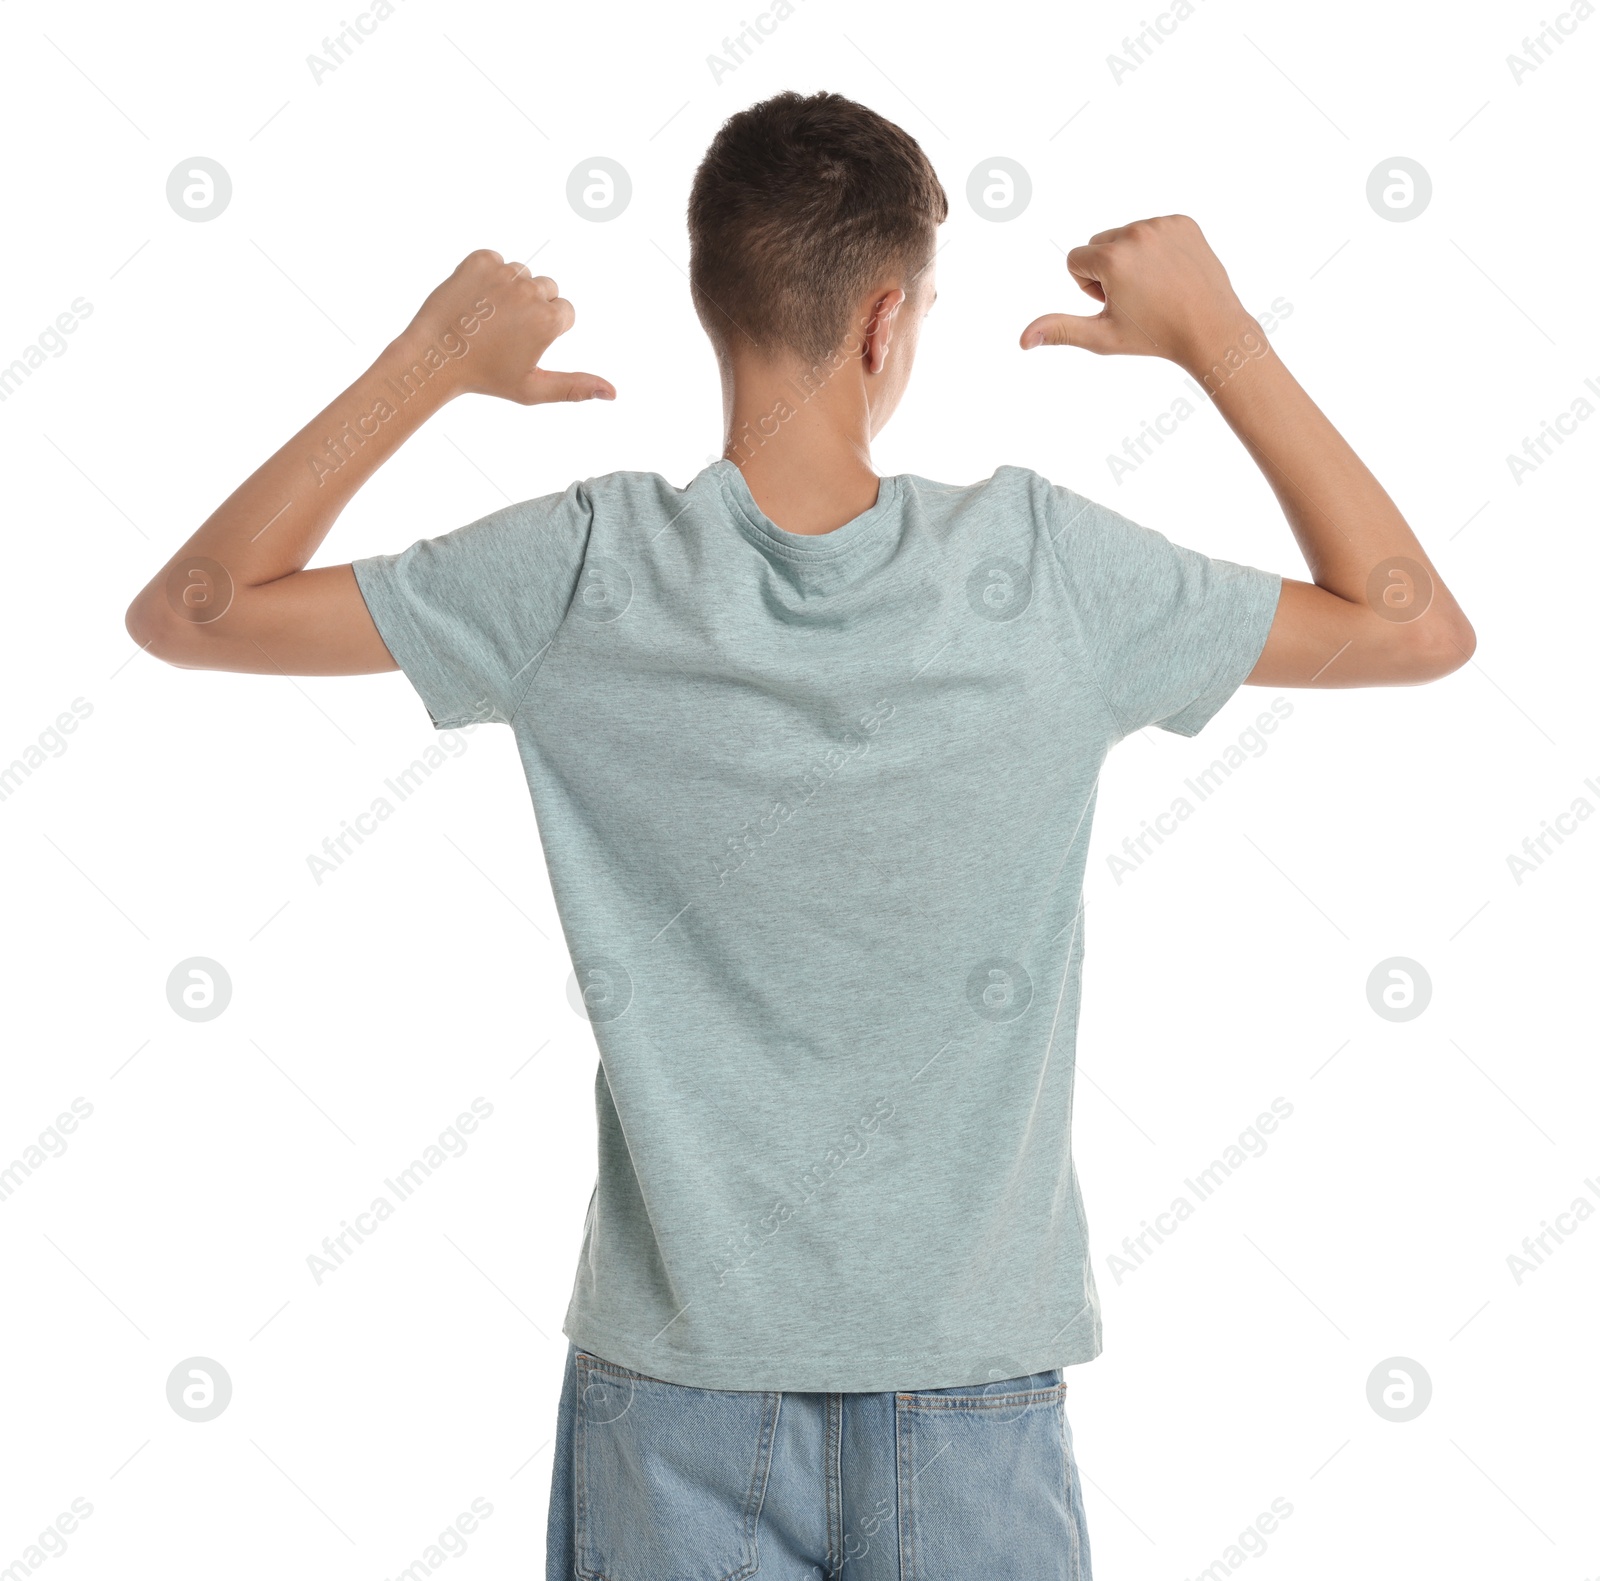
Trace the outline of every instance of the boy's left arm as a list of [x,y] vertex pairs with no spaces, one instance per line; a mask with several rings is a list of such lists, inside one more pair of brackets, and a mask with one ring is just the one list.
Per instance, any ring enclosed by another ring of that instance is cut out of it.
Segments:
[[1166,216],[1102,232],[1068,254],[1068,266],[1080,288],[1105,307],[1094,317],[1053,314],[1034,320],[1020,338],[1024,349],[1044,344],[1075,345],[1100,354],[1158,355],[1176,363],[1204,386],[1275,492],[1314,579],[1311,583],[1285,578],[1266,644],[1247,680],[1257,685],[1337,687],[1414,684],[1440,677],[1462,666],[1475,650],[1474,630],[1389,495],[1275,354],[1255,320],[1245,310],[1197,224],[1185,216]]

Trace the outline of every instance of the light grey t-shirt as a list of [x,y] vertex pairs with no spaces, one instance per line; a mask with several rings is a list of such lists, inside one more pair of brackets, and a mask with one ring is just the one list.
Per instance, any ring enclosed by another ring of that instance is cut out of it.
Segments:
[[440,729],[488,718],[512,724],[530,787],[555,899],[597,1041],[598,1178],[564,1332],[599,1357],[671,1382],[710,1388],[851,1392],[959,1386],[1092,1359],[1102,1340],[1083,1212],[1069,1145],[1083,931],[1081,888],[1099,767],[1117,739],[1150,724],[1192,736],[1234,692],[1260,655],[1279,595],[1278,575],[1199,555],[1018,467],[966,487],[889,475],[869,511],[824,536],[792,535],[763,516],[734,463],[717,461],[680,490],[655,474],[615,472],[354,567],[378,630]]

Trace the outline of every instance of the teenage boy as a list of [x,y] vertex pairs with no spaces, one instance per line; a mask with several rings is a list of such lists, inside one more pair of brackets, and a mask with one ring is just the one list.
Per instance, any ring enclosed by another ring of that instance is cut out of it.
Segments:
[[689,204],[692,296],[722,374],[725,455],[679,489],[653,473],[608,473],[387,556],[306,569],[341,510],[383,461],[448,400],[470,391],[524,403],[614,397],[604,378],[539,366],[575,315],[554,284],[483,250],[467,257],[363,376],[236,490],[131,605],[134,640],[175,666],[288,674],[407,673],[439,729],[488,718],[512,725],[536,807],[553,893],[596,1036],[599,1171],[571,1304],[550,1513],[549,1576],[644,1581],[683,1577],[1079,1577],[1090,1569],[1060,1370],[1099,1353],[1101,1327],[1069,1137],[1083,927],[1081,885],[1099,768],[1114,742],[1149,725],[1192,736],[1244,682],[1275,687],[1418,684],[1457,669],[1473,652],[1472,630],[1395,505],[1267,345],[1193,220],[1173,215],[1102,232],[1067,256],[1072,278],[1103,310],[1034,319],[1020,343],[1169,358],[1202,383],[1274,490],[1313,577],[1305,582],[1194,553],[1018,466],[964,487],[873,472],[868,447],[900,402],[934,291],[933,255],[947,197],[916,141],[866,108],[833,94],[782,94],[731,117],[698,168]]

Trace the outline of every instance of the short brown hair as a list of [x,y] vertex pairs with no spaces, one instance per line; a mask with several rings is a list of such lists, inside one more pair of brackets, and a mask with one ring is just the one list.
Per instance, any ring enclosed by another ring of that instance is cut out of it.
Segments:
[[739,345],[768,352],[786,348],[816,359],[836,350],[845,339],[855,304],[884,270],[902,267],[915,276],[932,257],[937,227],[948,215],[947,197],[926,154],[908,133],[869,109],[838,94],[785,92],[737,112],[722,125],[697,170],[688,205],[691,295],[702,324],[719,349]]

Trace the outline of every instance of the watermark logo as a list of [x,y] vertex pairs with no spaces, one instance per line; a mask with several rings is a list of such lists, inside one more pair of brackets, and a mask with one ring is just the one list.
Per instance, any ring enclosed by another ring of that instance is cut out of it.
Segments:
[[970,174],[965,188],[969,204],[980,217],[993,222],[1011,221],[1021,215],[1029,205],[1032,191],[1031,180],[1026,169],[1015,160],[1002,156],[995,156],[978,162]]
[[967,600],[972,609],[985,619],[996,622],[1006,622],[1015,619],[1026,610],[1031,602],[1032,582],[1028,572],[1013,561],[999,557],[989,557],[980,562],[969,575],[966,585]]
[[625,211],[631,199],[631,179],[621,163],[606,157],[597,156],[581,161],[571,170],[566,185],[566,194],[569,205],[580,218],[594,222],[605,222],[615,219]]
[[232,989],[230,976],[221,964],[209,958],[197,957],[180,961],[172,970],[166,982],[166,994],[169,1005],[177,1015],[191,1022],[205,1022],[215,1019],[225,1011],[231,1000]]
[[567,985],[568,1001],[577,1016],[594,1023],[608,1022],[620,1018],[630,1006],[633,995],[632,976],[621,962],[607,956],[594,956],[575,963]]
[[1405,1357],[1393,1357],[1379,1363],[1369,1375],[1366,1385],[1367,1399],[1375,1413],[1389,1422],[1401,1423],[1413,1420],[1424,1412],[1431,1401],[1432,1385],[1430,1376],[1420,1363]]
[[1432,579],[1426,568],[1408,557],[1391,557],[1377,564],[1368,576],[1366,594],[1369,607],[1382,618],[1393,623],[1407,623],[1420,617],[1430,605],[1433,593]]
[[209,557],[194,556],[175,564],[168,573],[165,584],[165,594],[169,606],[181,619],[194,624],[207,624],[221,618],[231,606],[234,594],[234,585],[230,574],[224,566]]
[[619,1420],[630,1410],[635,1398],[636,1380],[631,1374],[615,1375],[609,1372],[599,1372],[584,1362],[582,1374],[583,1379],[579,1404],[586,1427],[606,1426]]
[[175,1413],[187,1421],[201,1423],[212,1421],[227,1409],[232,1397],[232,1378],[220,1363],[205,1357],[192,1357],[177,1364],[169,1375],[166,1384],[167,1399]]
[[219,217],[231,202],[232,184],[228,171],[218,162],[205,156],[195,156],[178,163],[167,177],[166,194],[169,205],[179,217],[192,222],[206,222]]
[[1425,168],[1415,160],[1401,155],[1381,161],[1369,174],[1366,185],[1367,200],[1375,213],[1385,220],[1396,222],[1410,221],[1420,216],[1430,204],[1432,193],[1431,179]]
[[1371,970],[1366,985],[1367,1000],[1374,1012],[1384,1019],[1394,1022],[1407,1022],[1421,1016],[1431,1001],[1431,978],[1421,964],[1409,958],[1395,957],[1382,960]]
[[969,974],[966,986],[967,999],[975,1014],[985,1021],[1000,1023],[1013,1021],[1025,1013],[1031,1003],[1033,988],[1030,975],[1020,962],[1002,958],[990,958],[977,964]]
[[621,563],[611,557],[596,555],[585,560],[572,604],[572,611],[575,616],[593,624],[608,624],[620,618],[630,606],[633,594],[633,585],[629,573]]

